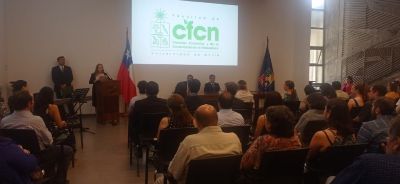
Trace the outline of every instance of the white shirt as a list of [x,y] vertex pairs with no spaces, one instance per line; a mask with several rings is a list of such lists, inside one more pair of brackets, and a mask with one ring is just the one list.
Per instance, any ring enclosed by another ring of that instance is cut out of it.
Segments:
[[254,101],[253,94],[248,90],[238,90],[236,94],[235,93],[235,98],[242,100],[243,102],[250,103],[248,102],[254,103]]
[[40,148],[42,150],[46,148],[46,146],[51,145],[53,142],[52,134],[50,133],[41,117],[33,115],[30,111],[26,110],[21,110],[23,111],[16,111],[13,113],[7,116],[1,120],[0,127],[2,129],[30,129],[34,130],[37,136]]
[[241,114],[236,112],[231,109],[219,109],[221,110],[217,113],[218,115],[218,125],[221,126],[244,126],[245,124],[244,118],[243,118]]
[[240,141],[236,134],[232,133],[226,133],[222,132],[221,128],[217,126],[209,126],[204,128],[197,134],[190,135],[185,138],[181,143],[176,153],[169,166],[168,170],[179,183],[185,183],[187,173],[188,165],[191,160],[198,159],[202,159],[209,158],[217,156],[222,156],[235,155],[242,154],[242,149]]
[[147,98],[147,95],[145,94],[140,94],[136,96],[131,99],[129,104],[128,113],[134,106],[135,102],[143,99]]

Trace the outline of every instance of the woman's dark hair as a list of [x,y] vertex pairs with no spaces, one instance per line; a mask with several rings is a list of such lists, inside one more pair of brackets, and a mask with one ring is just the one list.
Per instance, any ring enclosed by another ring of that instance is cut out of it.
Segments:
[[[95,69],[94,73],[97,74],[98,74],[98,68],[100,65],[104,67],[103,64],[97,64],[95,68]],[[104,73],[104,69],[103,67],[103,71]]]
[[27,82],[24,80],[19,80],[11,82],[10,81],[12,88],[12,92],[15,93],[22,90],[22,88],[27,86]]
[[293,114],[289,108],[283,105],[278,105],[280,106],[272,106],[267,109],[266,114],[267,121],[271,124],[271,128],[269,132],[269,134],[279,137],[289,138],[294,136],[294,128],[295,118]]
[[43,87],[35,97],[34,110],[34,114],[43,117],[46,113],[47,108],[48,110],[49,104],[54,104],[54,92],[52,88],[48,87]]
[[295,87],[295,85],[293,81],[289,80],[287,80],[286,82],[285,80],[285,85],[290,89],[294,89]]
[[188,110],[185,103],[184,99],[181,95],[177,94],[174,94],[170,96],[167,101],[168,108],[169,108],[171,112],[170,121],[173,122],[175,127],[173,128],[179,128],[191,126],[192,124],[193,117],[192,116]]
[[368,98],[367,93],[368,89],[367,85],[363,84],[365,83],[359,83],[361,84],[356,84],[354,87],[354,89],[358,91],[358,92],[362,97],[363,101],[366,101]]
[[321,94],[329,99],[332,99],[337,97],[336,91],[331,85],[327,83],[323,83],[322,85],[321,83],[320,90],[321,90]]
[[337,134],[346,137],[354,133],[353,132],[352,122],[348,107],[346,102],[342,100],[336,99],[330,99],[327,104],[326,107],[326,112],[330,112],[330,116],[328,118],[328,123],[329,127],[334,128],[337,130]]
[[306,85],[304,89],[304,92],[307,96],[312,94],[316,92],[315,88],[311,85]]
[[271,106],[283,105],[283,100],[281,94],[275,91],[271,92],[268,92],[265,94],[264,109],[266,109],[270,107]]

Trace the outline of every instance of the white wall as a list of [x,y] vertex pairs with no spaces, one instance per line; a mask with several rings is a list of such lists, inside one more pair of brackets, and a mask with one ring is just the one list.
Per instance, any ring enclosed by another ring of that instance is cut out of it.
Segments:
[[[130,27],[130,0],[70,0],[66,1],[58,0],[6,0],[6,27],[7,35],[6,39],[7,51],[6,59],[8,65],[7,80],[26,79],[32,91],[38,91],[43,85],[52,85],[50,77],[50,70],[56,63],[55,58],[60,55],[66,56],[68,64],[72,66],[75,78],[74,87],[89,87],[88,81],[90,74],[97,63],[103,63],[107,71],[115,78],[120,64],[124,47],[126,27]],[[276,78],[276,88],[281,91],[283,81],[289,79],[296,81],[299,93],[308,80],[308,56],[310,13],[309,0],[255,0],[251,1],[238,1],[239,7],[239,63],[237,67],[215,66],[177,66],[155,65],[134,65],[134,80],[153,80],[158,82],[160,86],[160,96],[167,97],[172,91],[177,81],[184,80],[187,74],[191,73],[203,83],[207,81],[209,73],[215,73],[220,83],[242,79],[246,80],[252,90],[256,89],[256,79],[260,69],[266,47],[266,37],[268,33],[270,40],[270,50]],[[238,0],[221,0],[219,2],[235,2]]]
[[0,94],[1,92],[3,96],[5,99],[6,85],[6,73],[5,69],[6,65],[5,56],[5,15],[5,0],[0,0]]

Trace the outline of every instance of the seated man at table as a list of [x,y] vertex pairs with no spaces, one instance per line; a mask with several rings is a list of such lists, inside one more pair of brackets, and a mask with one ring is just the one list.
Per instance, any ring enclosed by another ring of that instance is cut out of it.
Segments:
[[[179,183],[185,183],[189,161],[196,159],[202,159],[220,156],[238,155],[242,153],[242,147],[239,138],[233,133],[224,133],[218,125],[217,127],[218,118],[217,113],[214,107],[206,104],[199,107],[194,114],[194,125],[199,129],[199,133],[187,136],[181,143],[177,152],[171,162],[168,169],[169,175]],[[159,179],[156,183],[163,181]]]
[[234,97],[228,92],[224,91],[220,96],[219,95],[218,102],[220,109],[218,113],[218,125],[222,127],[225,126],[244,126],[245,124],[244,119],[241,114],[238,113],[232,110],[233,101]]

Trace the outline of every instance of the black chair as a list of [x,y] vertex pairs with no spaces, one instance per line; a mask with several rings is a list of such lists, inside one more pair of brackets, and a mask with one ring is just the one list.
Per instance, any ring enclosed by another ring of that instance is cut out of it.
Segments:
[[328,128],[328,123],[324,120],[317,120],[313,121],[309,121],[304,128],[302,135],[301,133],[301,138],[302,144],[304,147],[308,147],[314,134],[318,131],[323,130],[327,128]]
[[256,177],[252,178],[254,183],[268,183],[291,184],[299,184],[303,182],[304,165],[306,161],[307,154],[309,149],[307,148],[301,148],[303,149],[284,150],[267,152],[263,154],[261,163]]
[[247,125],[245,126],[237,126],[225,127],[221,127],[223,132],[227,133],[231,133],[231,132],[236,134],[241,142],[242,146],[243,153],[244,152],[247,150],[249,142],[250,142],[250,127],[252,126]]
[[228,156],[220,157],[205,159],[192,160],[189,164],[188,172],[186,180],[186,184],[204,184],[208,183],[229,184],[235,183],[238,178],[240,174],[240,164],[242,155],[235,155],[233,156]]
[[324,180],[329,176],[335,176],[342,170],[346,167],[352,164],[355,159],[366,151],[367,144],[354,144],[356,145],[351,145],[335,146],[329,147],[325,152],[321,153],[315,158],[307,162],[307,170],[314,175],[318,177],[320,181]]
[[36,155],[40,153],[40,148],[39,144],[35,131],[31,129],[0,129],[0,134],[13,140],[19,145],[20,145],[25,149],[29,150],[32,154]]
[[232,110],[240,114],[241,114],[244,119],[246,124],[251,125],[253,120],[253,110],[252,108],[249,108],[245,109],[234,109]]

